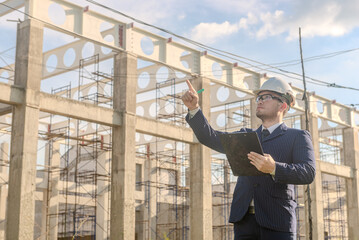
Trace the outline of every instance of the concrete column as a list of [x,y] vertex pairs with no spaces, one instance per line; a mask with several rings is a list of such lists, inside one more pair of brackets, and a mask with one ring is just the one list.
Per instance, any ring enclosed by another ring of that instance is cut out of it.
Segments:
[[[42,195],[41,214],[41,225],[39,224],[41,229],[40,230],[40,235],[38,236],[36,236],[37,233],[38,235],[38,231],[35,232],[35,238],[36,240],[37,238],[40,240],[46,240],[47,234],[47,224],[48,206],[48,189],[42,189]],[[47,181],[47,177],[43,179],[45,179],[45,181]]]
[[[314,180],[312,184],[310,184],[310,196],[312,223],[312,239],[324,239],[324,227],[323,210],[322,187],[322,174],[320,168],[320,163],[319,140],[318,121],[318,117],[314,116],[310,116],[310,120],[309,121],[310,131],[312,138],[313,145],[315,153],[316,165],[316,175]],[[306,219],[306,235],[309,240],[309,232],[308,197],[307,190],[308,190],[307,186],[304,186],[305,211]],[[302,115],[301,124],[303,129],[305,129],[305,117],[306,116]]]
[[112,150],[111,187],[111,227],[110,229],[111,239],[127,240],[131,240],[135,239],[135,201],[134,197],[135,189],[135,127],[136,116],[135,118],[136,106],[137,68],[137,59],[134,57],[125,53],[120,53],[115,56],[114,63],[115,74],[114,79],[114,95],[113,93],[114,110],[122,113],[122,125],[119,127],[113,127],[113,146]]
[[147,156],[144,165],[145,197],[144,217],[144,221],[147,226],[145,226],[147,236],[143,239],[157,239],[156,233],[157,221],[156,214],[157,216],[157,193],[156,170],[156,159],[151,159],[151,154],[150,143],[147,146]]
[[359,236],[359,133],[358,129],[351,128],[347,128],[343,130],[344,152],[344,161],[346,166],[350,166],[353,170],[353,178],[346,179],[346,193],[347,201],[348,227],[349,239],[354,239]]
[[[200,144],[192,144],[190,147],[190,233],[191,239],[201,240],[208,240],[212,239],[212,196],[211,173],[211,160],[210,149]],[[204,93],[200,94],[200,106],[205,116],[209,119],[210,111],[210,80],[203,78],[198,78],[191,82],[195,89],[205,89]]]
[[1,144],[0,149],[0,158],[4,164],[0,166],[0,239],[4,239],[5,235],[5,229],[6,217],[5,219],[6,212],[6,208],[8,192],[7,185],[8,187],[8,171],[7,167],[4,166],[6,161],[9,161],[9,153],[8,148],[9,150],[9,143],[5,142]]
[[48,218],[47,225],[48,223],[47,231],[49,240],[58,240],[58,223],[59,201],[59,191],[58,187],[60,179],[60,142],[52,142],[52,156],[50,164],[51,168],[49,185],[48,188],[49,193],[48,202]]
[[23,104],[15,106],[13,111],[11,143],[11,154],[9,178],[9,188],[7,217],[6,234],[6,239],[11,240],[22,239],[20,240],[33,239],[34,235],[34,197],[36,186],[36,167],[37,153],[38,131],[39,107],[39,95],[42,72],[42,57],[43,27],[41,23],[31,20],[26,20],[18,25],[17,35],[15,73],[15,79],[14,84],[25,89],[25,96]]
[[[96,240],[103,240],[108,239],[108,222],[109,200],[108,202],[109,194],[109,183],[105,177],[100,177],[97,181],[97,190],[96,213]],[[108,151],[102,151],[98,157],[97,162],[97,173],[101,176],[107,176],[109,172],[109,163],[110,155]]]

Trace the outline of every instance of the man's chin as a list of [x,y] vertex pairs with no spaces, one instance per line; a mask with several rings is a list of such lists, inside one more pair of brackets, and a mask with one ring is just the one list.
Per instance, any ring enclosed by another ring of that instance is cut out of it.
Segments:
[[256,112],[256,116],[261,119],[262,119],[263,115],[262,113],[258,112]]

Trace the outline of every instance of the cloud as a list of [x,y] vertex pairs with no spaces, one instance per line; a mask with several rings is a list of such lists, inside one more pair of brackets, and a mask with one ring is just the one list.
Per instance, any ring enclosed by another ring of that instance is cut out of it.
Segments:
[[302,31],[302,37],[330,36],[335,37],[342,36],[352,31],[354,28],[359,27],[359,0],[303,0],[299,1],[281,0],[276,0],[271,2],[256,0],[202,0],[218,12],[225,12],[231,14],[248,15],[241,18],[241,22],[245,25],[246,33],[251,36],[261,39],[282,34],[285,36],[288,41],[294,40],[298,38],[298,28],[301,27]]
[[247,29],[249,26],[258,22],[258,19],[250,12],[246,18],[241,18],[238,22],[234,23],[229,23],[231,22],[226,21],[222,23],[201,23],[197,25],[191,30],[189,38],[202,43],[207,44],[211,44],[225,37],[229,36],[236,33],[241,29]]
[[288,11],[277,10],[260,14],[260,18],[262,25],[256,30],[256,36],[261,39],[271,36],[282,34],[287,35],[286,40],[298,39],[298,28],[301,27],[302,31],[302,37],[329,36],[337,37],[342,36],[348,33],[353,29],[359,26],[359,16],[357,13],[359,10],[359,1],[339,0],[326,1],[324,0],[303,0],[292,7],[292,12],[288,10]]
[[[240,25],[238,24],[231,24],[227,21],[224,22],[219,24],[217,23],[201,23],[196,26],[192,29],[190,34],[190,38],[196,41],[203,42],[201,43],[209,44],[213,43],[219,38],[230,35],[239,31]],[[242,23],[243,26],[247,25],[244,23]]]
[[222,12],[233,13],[237,13],[246,15],[249,12],[259,12],[269,8],[265,2],[266,1],[256,0],[220,0],[222,1],[214,0],[203,0],[204,4],[208,5],[214,9],[215,9]]

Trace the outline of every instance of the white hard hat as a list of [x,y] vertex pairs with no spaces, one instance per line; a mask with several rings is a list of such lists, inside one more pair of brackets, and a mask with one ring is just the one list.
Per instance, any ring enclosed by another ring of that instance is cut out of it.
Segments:
[[287,102],[291,108],[295,103],[295,99],[292,88],[291,87],[288,83],[281,79],[275,77],[271,77],[273,78],[269,78],[266,82],[265,81],[259,89],[252,91],[257,95],[263,91],[271,91],[276,93],[280,95],[287,100]]

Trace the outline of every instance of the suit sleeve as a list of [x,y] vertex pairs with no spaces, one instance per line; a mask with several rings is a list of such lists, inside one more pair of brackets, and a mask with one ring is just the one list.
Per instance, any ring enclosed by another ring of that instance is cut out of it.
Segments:
[[210,125],[207,120],[204,116],[201,110],[200,110],[191,118],[189,118],[189,114],[187,114],[186,119],[186,120],[194,132],[199,142],[208,147],[214,150],[219,152],[224,153],[224,150],[222,144],[221,144],[219,136],[227,133],[214,130]]
[[312,143],[310,134],[306,131],[299,131],[295,138],[293,145],[292,158],[292,163],[288,164],[289,163],[276,162],[275,178],[275,182],[290,184],[308,184],[312,183],[315,177],[315,157]]

